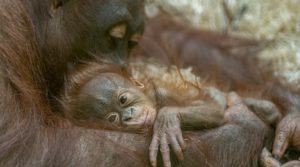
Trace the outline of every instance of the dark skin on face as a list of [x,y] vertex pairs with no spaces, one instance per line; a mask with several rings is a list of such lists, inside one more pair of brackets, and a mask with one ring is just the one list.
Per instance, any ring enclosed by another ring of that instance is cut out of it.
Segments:
[[52,82],[54,80],[61,81],[61,75],[56,75],[61,71],[54,71],[60,69],[65,70],[67,61],[75,64],[79,61],[92,59],[97,55],[103,55],[104,52],[106,56],[100,58],[104,60],[118,64],[126,64],[128,59],[128,55],[131,50],[137,43],[143,33],[144,25],[143,0],[53,0],[49,2],[49,18],[43,18],[46,20],[36,27],[41,31],[38,38],[40,41],[42,51],[47,57],[46,62],[49,66],[46,70],[57,72],[46,76],[51,82],[49,82],[51,89],[57,89],[61,83],[56,82]]
[[[136,80],[131,80],[116,73],[107,73],[97,74],[82,85],[76,86],[75,90],[70,89],[64,101],[66,102],[64,112],[66,117],[79,126],[136,132],[146,130],[154,125],[152,141],[150,145],[150,159],[152,166],[156,166],[158,149],[159,145],[162,155],[164,166],[171,166],[169,143],[172,149],[179,160],[183,160],[183,151],[186,147],[183,138],[181,128],[198,130],[201,129],[214,128],[223,125],[224,121],[224,111],[226,106],[222,106],[221,102],[217,100],[221,98],[226,99],[225,94],[215,89],[210,88],[206,90],[213,98],[205,98],[198,96],[198,100],[190,101],[196,98],[191,96],[189,100],[182,90],[182,92],[172,92],[165,87],[160,87],[156,84],[156,89],[165,93],[154,92],[151,88],[144,85]],[[250,107],[256,115],[269,125],[273,125],[279,120],[281,115],[272,102],[250,98],[244,98],[243,103]],[[160,100],[169,102],[163,107],[157,107],[157,100],[154,95],[160,93]],[[184,103],[181,107],[179,102]],[[177,103],[170,103],[175,100]],[[94,64],[93,66],[88,68],[95,68]],[[78,92],[76,95],[72,92]],[[191,102],[188,105],[187,101]]]
[[[89,56],[89,54],[94,54],[105,53],[108,55],[113,56],[114,62],[119,61],[127,61],[127,55],[134,43],[138,41],[143,31],[144,25],[143,1],[139,0],[87,0],[83,1],[79,0],[54,0],[50,5],[50,12],[51,17],[46,25],[40,29],[44,32],[45,46],[46,50],[54,48],[62,48],[58,50],[54,50],[66,54],[66,53],[71,57],[77,57]],[[62,47],[59,45],[66,46],[73,46],[69,48]]]

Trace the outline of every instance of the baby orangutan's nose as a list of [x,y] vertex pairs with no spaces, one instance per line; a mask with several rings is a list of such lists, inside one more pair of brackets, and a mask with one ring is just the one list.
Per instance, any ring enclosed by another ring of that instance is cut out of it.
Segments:
[[129,108],[131,109],[125,113],[122,118],[122,121],[124,122],[131,121],[129,120],[133,119],[133,115],[134,109],[133,108]]

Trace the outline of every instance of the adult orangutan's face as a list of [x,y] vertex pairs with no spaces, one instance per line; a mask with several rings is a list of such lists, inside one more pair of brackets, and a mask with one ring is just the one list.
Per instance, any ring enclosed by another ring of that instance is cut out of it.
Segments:
[[143,0],[55,0],[50,2],[49,11],[51,16],[44,29],[45,31],[45,45],[51,53],[53,50],[62,55],[69,55],[68,59],[80,59],[86,56],[101,55],[101,53],[105,53],[105,59],[110,60],[116,63],[125,62],[130,49],[134,46],[142,34],[144,19],[144,4]]

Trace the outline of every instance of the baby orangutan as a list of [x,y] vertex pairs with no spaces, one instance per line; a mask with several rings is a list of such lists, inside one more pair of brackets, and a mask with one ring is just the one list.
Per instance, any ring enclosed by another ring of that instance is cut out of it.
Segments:
[[65,111],[65,116],[71,120],[74,123],[81,126],[110,129],[131,130],[136,130],[153,123],[155,116],[155,105],[152,99],[147,96],[128,80],[125,79],[121,76],[115,73],[108,72],[100,74],[88,81],[76,90],[76,94],[69,92],[71,95],[68,101],[67,109]]
[[[64,106],[64,116],[77,125],[87,127],[136,132],[146,130],[153,126],[153,138],[150,147],[150,159],[152,166],[156,165],[157,149],[159,146],[162,153],[163,161],[165,166],[170,166],[169,149],[169,143],[178,159],[183,159],[182,151],[185,147],[181,129],[205,129],[217,127],[224,124],[224,112],[227,106],[226,94],[212,87],[206,86],[197,86],[191,83],[187,84],[183,87],[174,86],[177,84],[169,85],[163,80],[151,79],[146,79],[142,77],[133,79],[123,69],[109,66],[93,64],[90,64],[74,73],[66,88],[66,93],[63,98]],[[271,125],[277,122],[280,118],[280,114],[272,102],[250,98],[244,98],[243,101],[251,110],[267,124]]]
[[[223,113],[222,113],[224,106],[213,100],[209,100],[204,103],[201,99],[208,98],[204,96],[200,97],[200,91],[192,96],[191,93],[189,98],[185,95],[176,94],[165,88],[161,87],[156,87],[155,83],[143,84],[134,79],[115,67],[111,67],[102,65],[89,65],[90,67],[73,75],[70,83],[67,87],[66,95],[64,95],[64,115],[75,124],[80,126],[118,130],[133,131],[149,129],[148,127],[153,125],[158,109],[162,110],[166,106],[181,106],[186,109],[180,112],[185,124],[195,128],[206,127],[204,128],[214,127],[222,124]],[[196,120],[191,113],[200,112]],[[186,104],[189,100],[190,104]]]

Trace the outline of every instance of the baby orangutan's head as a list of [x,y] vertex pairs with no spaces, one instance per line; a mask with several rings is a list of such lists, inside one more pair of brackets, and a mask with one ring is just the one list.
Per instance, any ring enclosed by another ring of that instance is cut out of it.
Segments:
[[133,130],[144,129],[153,124],[156,114],[155,103],[146,95],[129,79],[115,73],[108,72],[99,74],[83,84],[71,89],[77,89],[76,94],[68,94],[65,112],[65,116],[75,124],[87,127],[122,130]]

